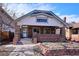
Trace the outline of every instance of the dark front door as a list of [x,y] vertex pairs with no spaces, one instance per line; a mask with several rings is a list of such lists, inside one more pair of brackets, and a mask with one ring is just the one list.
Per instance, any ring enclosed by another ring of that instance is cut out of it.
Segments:
[[33,29],[32,27],[32,34],[36,32],[36,33],[40,34],[40,29],[38,27],[34,27]]

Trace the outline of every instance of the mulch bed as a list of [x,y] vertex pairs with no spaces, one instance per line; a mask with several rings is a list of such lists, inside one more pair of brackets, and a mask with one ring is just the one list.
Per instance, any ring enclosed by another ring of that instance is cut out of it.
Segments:
[[46,56],[79,56],[79,49],[60,49],[56,50],[49,50],[43,55]]

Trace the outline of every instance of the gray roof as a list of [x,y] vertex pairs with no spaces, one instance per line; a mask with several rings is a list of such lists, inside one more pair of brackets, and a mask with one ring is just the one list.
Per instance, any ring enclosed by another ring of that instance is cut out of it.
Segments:
[[69,26],[70,24],[72,28],[79,28],[79,23],[70,23]]
[[54,17],[59,21],[65,25],[63,26],[69,27],[69,24],[65,22],[63,21],[65,20],[63,20],[52,12],[52,11],[40,10],[34,10],[24,15],[17,19],[15,20],[18,21],[27,16],[35,15],[36,14],[43,13],[51,16]]

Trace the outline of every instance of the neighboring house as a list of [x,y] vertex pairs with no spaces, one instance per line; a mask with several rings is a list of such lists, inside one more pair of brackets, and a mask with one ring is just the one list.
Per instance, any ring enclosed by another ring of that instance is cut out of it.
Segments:
[[76,22],[70,24],[71,28],[70,26],[70,31],[69,34],[70,32],[71,41],[79,41],[79,23],[74,23]]
[[11,19],[13,18],[9,15],[8,14],[0,5],[0,44],[6,43],[12,41],[13,41],[14,34],[15,30],[15,26],[16,24],[14,20],[15,19]]
[[14,27],[15,29],[15,23],[14,19],[11,19],[13,18],[9,15],[8,14],[1,6],[0,9],[0,26],[2,29],[0,30],[5,31],[10,31],[14,32],[15,31]]
[[16,18],[17,24],[18,25],[20,26],[21,34],[22,37],[32,37],[35,32],[39,34],[57,34],[62,35],[60,34],[65,35],[65,28],[68,28],[68,24],[63,20],[56,15],[51,11],[39,10],[34,10],[21,17],[17,19]]

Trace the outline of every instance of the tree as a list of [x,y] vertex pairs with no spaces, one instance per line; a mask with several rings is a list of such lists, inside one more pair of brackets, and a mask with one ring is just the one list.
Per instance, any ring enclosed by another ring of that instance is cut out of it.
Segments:
[[15,8],[14,10],[12,10],[8,8],[10,4],[6,3],[4,4],[2,4],[2,6],[7,13],[14,19],[16,19],[17,18],[15,10],[16,12]]

